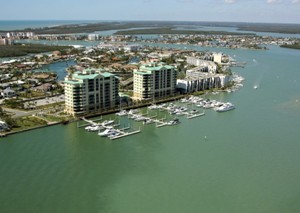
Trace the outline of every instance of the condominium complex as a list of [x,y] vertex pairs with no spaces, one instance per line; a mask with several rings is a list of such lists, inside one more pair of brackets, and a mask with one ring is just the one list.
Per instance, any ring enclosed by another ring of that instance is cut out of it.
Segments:
[[188,77],[184,79],[178,79],[177,82],[177,88],[182,91],[180,92],[188,93],[213,89],[216,88],[223,88],[227,86],[228,86],[231,81],[231,76],[223,74],[213,74],[203,73],[202,75],[198,75],[198,77]]
[[194,70],[190,71],[193,72],[193,73],[198,71],[201,72],[206,72],[215,74],[217,71],[217,66],[215,62],[204,60],[194,57],[187,57],[187,63],[192,65],[197,66]]
[[118,99],[118,86],[119,82],[118,78],[114,75],[106,72],[100,69],[86,69],[82,71],[76,71],[75,73],[71,74],[65,78],[65,109],[66,113],[76,116],[82,115],[87,113],[98,112],[102,110],[109,109],[115,107],[117,103]]
[[152,99],[164,97],[174,95],[176,91],[176,84],[177,72],[173,66],[166,65],[162,63],[150,63],[141,66],[139,70],[134,72],[134,81],[133,79],[134,85],[133,87],[134,91],[134,98],[139,100]]

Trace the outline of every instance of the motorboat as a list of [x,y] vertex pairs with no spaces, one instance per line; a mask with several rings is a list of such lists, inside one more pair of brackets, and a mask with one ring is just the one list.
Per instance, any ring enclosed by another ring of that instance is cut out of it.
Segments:
[[177,118],[176,118],[172,120],[168,122],[167,121],[167,125],[176,125],[180,123],[179,119]]
[[148,109],[153,110],[158,108],[157,105],[153,104],[154,105],[148,106]]
[[108,128],[106,129],[102,132],[99,132],[98,135],[102,137],[104,137],[108,136],[114,132],[117,132],[112,128]]
[[115,137],[120,135],[121,133],[114,130],[115,131],[113,131],[107,136],[110,138]]
[[[97,130],[93,130],[99,127],[100,126],[96,124],[92,124],[92,125],[85,127],[85,130],[90,131],[95,131]],[[98,128],[98,130],[99,130],[99,129]]]
[[127,115],[127,111],[125,110],[121,110],[120,112],[116,113],[116,115],[121,116],[126,116]]
[[189,112],[190,114],[194,114],[199,112],[199,110],[194,109]]
[[154,123],[154,120],[149,119],[145,119],[143,122],[144,125],[150,124]]
[[140,115],[138,116],[133,120],[138,121],[144,121],[146,118],[144,116]]
[[106,126],[114,123],[114,120],[106,120],[101,123],[102,126]]
[[88,129],[86,130],[89,131],[93,132],[101,130],[102,127],[99,125],[95,126],[92,126]]
[[228,102],[228,103],[223,104],[222,106],[218,107],[215,108],[215,111],[219,112],[223,112],[235,109],[235,106],[231,103]]

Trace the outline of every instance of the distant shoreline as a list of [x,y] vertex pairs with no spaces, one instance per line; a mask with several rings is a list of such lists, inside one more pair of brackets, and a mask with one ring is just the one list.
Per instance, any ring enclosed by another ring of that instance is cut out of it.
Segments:
[[[300,24],[291,24],[259,23],[251,23],[229,22],[205,22],[183,21],[95,21],[81,21],[53,21],[52,25],[50,20],[44,22],[49,22],[47,27],[22,27],[23,29],[15,30],[1,30],[0,33],[11,32],[16,32],[31,31],[37,34],[59,34],[82,33],[92,33],[97,31],[118,30],[128,30],[132,28],[141,27],[171,28],[177,28],[178,25],[185,26],[194,26],[221,27],[232,27],[237,28],[237,30],[257,32],[282,33],[280,34],[300,34]],[[6,21],[0,21],[3,25]],[[38,23],[44,21],[32,21]],[[61,26],[58,22],[62,22]],[[71,22],[69,23],[63,23],[64,22]]]

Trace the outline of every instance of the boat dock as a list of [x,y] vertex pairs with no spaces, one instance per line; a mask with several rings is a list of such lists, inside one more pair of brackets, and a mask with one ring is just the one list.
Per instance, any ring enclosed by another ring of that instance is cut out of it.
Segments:
[[121,135],[114,136],[112,137],[108,137],[112,140],[119,139],[119,138],[126,137],[131,135],[136,134],[141,132],[141,130],[137,130],[132,132],[125,132],[118,130],[116,131],[121,132],[122,132]]
[[[132,110],[126,114],[126,122],[131,119],[137,122],[143,121],[143,125],[146,125],[154,123],[156,128],[167,126],[171,126],[179,124],[180,122],[178,118],[179,116],[183,116],[187,119],[191,119],[203,116],[206,114],[204,109],[203,112],[199,112],[199,110],[195,107],[201,107],[207,109],[211,108],[216,109],[227,104],[216,100],[204,99],[200,97],[191,96],[190,98],[186,98],[174,103],[157,105],[153,105],[148,108],[152,110],[164,111],[167,113],[165,117],[161,118],[162,115],[157,113],[153,114],[148,111],[143,113],[136,110]],[[91,124],[91,128],[96,128],[89,131],[98,131],[99,136],[105,136],[112,140],[120,139],[121,138],[136,134],[141,132],[141,126],[138,130],[126,131],[131,128],[129,126],[132,121],[128,122],[128,127],[121,128],[121,123],[125,121],[124,118],[119,119],[118,123],[114,123],[116,120],[106,120],[101,123],[101,122],[96,123],[96,121],[102,120],[102,117],[94,120],[89,120],[85,118],[81,118],[86,123],[80,125],[77,123],[78,128],[87,126]],[[107,129],[104,131],[100,133],[100,129]]]
[[79,124],[79,122],[77,122],[77,127],[80,128],[85,127],[89,125],[100,125],[100,124],[95,122],[102,120],[102,115],[101,118],[100,118],[93,120],[89,120],[83,117],[81,119],[87,123],[83,124]]
[[205,115],[204,111],[203,113],[195,114],[191,114],[187,115],[188,120],[189,119],[192,119],[197,117],[204,116]]

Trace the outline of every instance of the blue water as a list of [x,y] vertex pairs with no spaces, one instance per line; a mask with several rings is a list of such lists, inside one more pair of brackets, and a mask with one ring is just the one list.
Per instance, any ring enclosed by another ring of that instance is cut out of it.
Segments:
[[206,26],[197,25],[193,26],[187,26],[183,27],[181,26],[176,29],[181,30],[190,30],[209,31],[223,31],[227,32],[244,33],[250,33],[255,34],[259,36],[264,36],[281,37],[286,38],[291,37],[296,38],[300,38],[300,34],[286,34],[280,33],[262,32],[248,31],[240,30],[239,31],[237,27],[218,27],[212,26],[210,27]]
[[51,72],[55,72],[57,75],[57,80],[59,81],[63,81],[67,74],[66,68],[76,65],[76,62],[73,60],[69,60],[65,61],[57,62],[45,65],[43,65],[39,71],[47,72],[47,71]]

